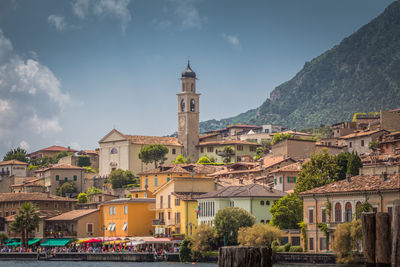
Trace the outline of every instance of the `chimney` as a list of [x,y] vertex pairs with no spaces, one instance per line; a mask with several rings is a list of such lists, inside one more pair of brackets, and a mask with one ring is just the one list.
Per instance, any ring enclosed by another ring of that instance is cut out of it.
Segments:
[[349,182],[350,184],[351,180],[351,174],[346,174],[346,178],[347,182]]
[[381,176],[383,181],[386,181],[387,179],[387,173],[385,172],[383,172]]

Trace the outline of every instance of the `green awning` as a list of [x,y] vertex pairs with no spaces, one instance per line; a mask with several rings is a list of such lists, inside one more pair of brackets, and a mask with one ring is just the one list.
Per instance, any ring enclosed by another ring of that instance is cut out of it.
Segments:
[[[9,246],[21,246],[21,241],[13,241],[15,242],[10,242],[4,245]],[[29,239],[28,244],[29,246],[35,244],[41,240],[42,239]]]
[[18,242],[21,240],[17,238],[10,238],[12,239],[8,239],[8,240],[4,242],[5,245],[13,243]]
[[69,242],[72,240],[68,238],[49,238],[42,242],[40,246],[50,247],[57,246],[64,246]]

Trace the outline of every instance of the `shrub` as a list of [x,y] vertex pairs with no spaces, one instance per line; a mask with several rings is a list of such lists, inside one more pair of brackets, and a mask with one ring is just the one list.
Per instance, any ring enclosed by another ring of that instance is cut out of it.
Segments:
[[337,255],[337,263],[342,263],[346,264],[353,263],[357,260],[358,257],[354,251],[357,247],[357,243],[361,240],[362,236],[362,228],[360,220],[354,220],[354,221],[341,224],[337,226],[335,233],[335,237],[333,243],[333,248]]
[[300,246],[291,246],[289,250],[289,252],[303,252],[303,248]]
[[285,252],[289,252],[291,247],[291,244],[290,243],[286,243],[284,246],[284,248]]
[[79,156],[78,161],[78,166],[81,167],[89,167],[91,165],[90,158],[89,156]]
[[210,164],[211,162],[209,158],[205,156],[201,157],[198,161],[197,164]]
[[87,203],[88,201],[88,195],[85,193],[81,193],[79,194],[77,199],[79,204]]
[[241,245],[248,246],[263,246],[272,247],[272,242],[276,240],[281,237],[282,233],[279,229],[275,227],[270,225],[260,224],[256,224],[251,227],[240,228],[238,232],[238,241]]
[[217,246],[218,240],[218,236],[216,230],[212,227],[207,224],[201,224],[194,232],[190,239],[190,244],[189,246],[192,252],[194,260],[200,260],[205,256],[207,252],[212,250],[216,248]]
[[188,238],[184,239],[179,248],[179,258],[181,262],[187,262],[191,261],[192,257],[191,256],[191,251],[189,247],[190,246],[190,242]]

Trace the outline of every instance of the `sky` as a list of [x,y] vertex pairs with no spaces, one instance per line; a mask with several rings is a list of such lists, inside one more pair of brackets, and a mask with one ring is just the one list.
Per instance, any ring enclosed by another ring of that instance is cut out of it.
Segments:
[[200,120],[219,119],[233,116],[259,106],[276,86],[290,79],[309,61],[332,47],[380,14],[394,0],[155,0],[79,0],[65,1],[43,0],[0,0],[0,158],[11,148],[22,147],[31,152],[53,145],[71,146],[76,149],[93,149],[98,147],[98,141],[114,128],[126,134],[165,136],[177,130],[177,94],[180,90],[180,76],[190,58],[191,66],[197,75],[197,90],[200,94]]

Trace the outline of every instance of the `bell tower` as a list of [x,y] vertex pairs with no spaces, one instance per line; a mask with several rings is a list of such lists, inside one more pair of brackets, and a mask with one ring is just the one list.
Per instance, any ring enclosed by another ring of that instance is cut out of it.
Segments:
[[178,139],[180,143],[184,146],[183,151],[183,156],[190,158],[191,162],[197,162],[198,158],[198,151],[197,147],[199,143],[199,98],[200,94],[196,93],[196,76],[195,72],[191,69],[189,60],[187,66],[182,73],[181,77],[182,85],[182,92],[177,94],[178,98]]

